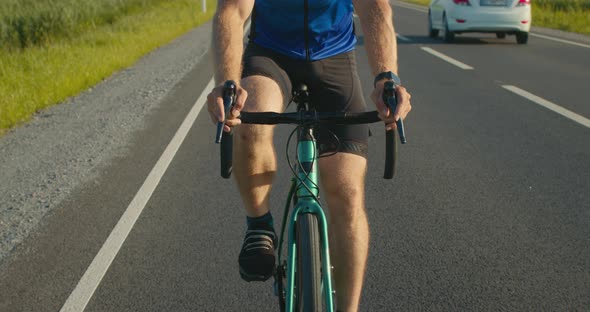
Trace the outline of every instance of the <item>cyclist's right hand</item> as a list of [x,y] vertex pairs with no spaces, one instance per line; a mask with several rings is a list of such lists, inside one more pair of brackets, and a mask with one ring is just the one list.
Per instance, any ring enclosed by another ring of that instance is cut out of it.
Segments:
[[240,111],[243,109],[247,96],[247,91],[238,85],[236,87],[236,100],[227,117],[225,116],[223,100],[223,84],[214,88],[207,96],[207,101],[208,111],[212,121],[215,124],[226,121],[225,122],[224,132],[229,132],[232,127],[241,123],[237,117],[240,115]]

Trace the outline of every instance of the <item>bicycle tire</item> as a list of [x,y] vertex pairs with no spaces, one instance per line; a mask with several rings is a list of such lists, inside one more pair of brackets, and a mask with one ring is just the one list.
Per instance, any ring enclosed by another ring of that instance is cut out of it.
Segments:
[[303,312],[317,312],[322,311],[322,296],[321,281],[322,277],[321,266],[321,258],[318,221],[315,215],[306,213],[299,216],[297,220],[296,236],[297,242],[297,286],[296,311]]

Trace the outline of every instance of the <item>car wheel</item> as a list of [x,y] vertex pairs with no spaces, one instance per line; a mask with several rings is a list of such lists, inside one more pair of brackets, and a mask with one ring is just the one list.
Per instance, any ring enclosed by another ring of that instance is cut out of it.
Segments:
[[516,34],[516,39],[518,44],[526,44],[528,41],[528,32],[519,32],[517,33]]
[[446,14],[443,14],[443,23],[444,33],[443,37],[445,42],[449,43],[453,41],[455,36],[455,35],[453,32],[449,31],[448,24],[446,16]]
[[504,39],[506,37],[506,33],[501,32],[497,32],[496,35],[497,38],[500,39]]
[[439,32],[439,30],[432,27],[432,19],[430,11],[428,13],[428,29],[429,37],[431,38],[435,38],[438,36]]

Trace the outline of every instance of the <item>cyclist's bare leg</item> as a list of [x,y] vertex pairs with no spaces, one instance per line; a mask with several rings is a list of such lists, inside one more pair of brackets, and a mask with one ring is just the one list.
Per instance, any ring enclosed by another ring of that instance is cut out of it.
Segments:
[[[246,214],[250,217],[262,216],[269,211],[269,194],[277,166],[275,152],[273,144],[273,132],[274,126],[266,125],[239,125],[234,128],[233,171],[246,210]],[[247,90],[248,96],[243,112],[270,111],[281,112],[283,105],[283,96],[277,83],[272,79],[262,76],[250,76],[241,80],[241,86]]]
[[323,191],[325,195],[330,215],[330,246],[331,258],[334,269],[334,277],[338,310],[349,312],[357,311],[363,283],[368,251],[369,233],[367,217],[365,211],[364,186],[367,163],[364,157],[348,153],[339,153],[332,156],[320,159],[320,173]]

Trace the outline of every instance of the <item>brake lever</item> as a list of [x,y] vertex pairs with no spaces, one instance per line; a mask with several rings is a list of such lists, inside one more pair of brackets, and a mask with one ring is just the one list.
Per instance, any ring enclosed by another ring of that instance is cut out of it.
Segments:
[[234,104],[236,97],[236,83],[232,80],[227,80],[223,86],[222,95],[224,107],[224,122],[217,122],[217,127],[216,138],[215,143],[219,144],[222,140],[224,129],[228,114],[229,114]]
[[[395,112],[397,107],[397,97],[395,91],[395,83],[392,81],[386,81],[384,85],[383,96],[383,100],[388,107],[392,116]],[[405,130],[402,117],[400,117],[396,122],[398,132],[401,143],[404,144],[407,142],[405,134]]]

